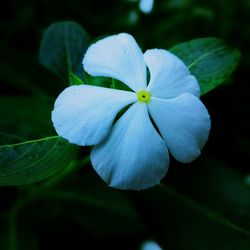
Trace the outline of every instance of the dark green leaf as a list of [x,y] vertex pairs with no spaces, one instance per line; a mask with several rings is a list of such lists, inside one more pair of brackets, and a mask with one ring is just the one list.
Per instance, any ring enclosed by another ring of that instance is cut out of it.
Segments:
[[12,86],[10,94],[18,94],[25,93],[25,95],[32,94],[38,96],[50,95],[53,96],[57,94],[61,89],[65,87],[65,83],[55,75],[52,71],[40,64],[36,57],[32,56],[13,49],[4,49],[0,47],[1,60],[0,65],[0,80],[3,81],[3,84],[6,84],[7,89]]
[[24,140],[16,136],[8,134],[1,132],[0,133],[0,146],[2,145],[6,145],[18,143],[23,142]]
[[[81,168],[69,175],[53,189],[49,186],[50,189],[45,188],[34,195],[35,200],[38,196],[37,202],[35,201],[30,210],[35,212],[29,214],[33,221],[36,221],[38,224],[43,223],[44,217],[47,219],[57,220],[66,222],[67,221],[81,226],[81,228],[89,230],[94,233],[104,235],[112,233],[111,235],[125,233],[133,234],[143,232],[143,225],[137,213],[129,200],[120,192],[109,187],[96,175],[85,166],[83,170]],[[38,201],[39,207],[36,206]],[[39,202],[42,200],[42,204]]]
[[237,66],[239,62],[240,56],[239,51],[231,48],[224,44],[222,40],[214,38],[201,38],[178,44],[169,50],[177,55],[189,68],[193,75],[197,78],[201,88],[201,93],[202,95],[208,92],[216,87],[225,81],[230,76]]
[[[176,173],[172,176],[173,180],[173,184],[172,185],[182,193],[197,201],[210,209],[221,215],[233,224],[242,229],[250,233],[250,190],[245,181],[246,177],[234,170],[229,166],[227,166],[217,161],[205,158],[205,160],[200,160],[192,169],[192,171],[183,170],[182,173]],[[191,184],[184,183],[184,179],[188,179]],[[196,190],[198,186],[200,190]],[[178,183],[175,179],[178,178]]]
[[163,190],[150,190],[143,198],[144,202],[137,197],[138,202],[141,202],[141,213],[151,232],[152,237],[155,237],[162,245],[164,249],[181,250],[189,250],[198,249],[209,250],[213,249],[228,250],[228,249],[233,250],[239,249],[244,250],[248,250],[250,243],[250,235],[221,221],[221,216],[204,207],[200,210],[201,207],[188,198],[184,197],[181,195]]
[[[250,241],[250,220],[249,216],[250,202],[250,190],[244,183],[244,179],[234,171],[209,159],[203,165],[197,164],[197,168],[192,170],[188,169],[180,171],[176,170],[169,177],[168,183],[175,187],[161,185],[161,187],[145,191],[136,196],[136,200],[141,208],[141,212],[144,218],[152,232],[157,229],[160,234],[154,236],[168,249],[170,246],[174,250],[186,249],[184,250],[203,249],[205,250],[216,249],[226,250],[231,249],[238,249],[245,250],[249,249]],[[165,236],[168,235],[167,241]]]
[[0,120],[0,131],[10,134],[14,134],[21,138],[30,139],[34,139],[52,135],[54,134],[54,129],[52,125],[51,118],[51,112],[53,108],[53,100],[49,98],[43,98],[21,97],[4,97],[0,99],[0,116],[5,118]]
[[37,87],[39,86],[34,85],[29,78],[24,76],[15,70],[5,63],[0,62],[0,79],[12,85],[21,87],[27,91],[27,90],[32,93],[36,95],[41,95],[44,93]]
[[80,77],[83,77],[83,73],[82,60],[85,52],[89,44],[89,38],[87,34],[83,28],[78,24],[72,21],[65,22],[58,22],[51,25],[45,32],[41,42],[40,51],[40,62],[45,66],[52,70],[56,74],[60,77],[66,82],[73,84],[70,80],[71,80],[70,75],[72,73]]
[[[0,137],[1,144],[0,149],[0,186],[23,185],[28,184],[40,181],[53,175],[61,171],[67,167],[70,162],[74,158],[76,151],[76,147],[64,140],[57,136],[30,141],[25,141],[20,143],[12,144],[4,144]],[[6,135],[4,138],[6,139]]]
[[112,81],[111,88],[123,90],[130,91],[132,91],[129,87],[120,81],[115,79],[112,79]]
[[86,73],[85,76],[85,78],[86,84],[103,87],[117,89],[131,91],[131,89],[126,85],[120,81],[112,78],[104,77],[93,77],[90,75]]
[[110,88],[112,84],[112,79],[107,77],[93,77],[90,75],[86,73],[85,75],[86,83],[86,84],[96,86],[105,87]]
[[79,85],[84,84],[84,82],[81,78],[76,75],[72,73],[70,73],[70,81],[71,85]]

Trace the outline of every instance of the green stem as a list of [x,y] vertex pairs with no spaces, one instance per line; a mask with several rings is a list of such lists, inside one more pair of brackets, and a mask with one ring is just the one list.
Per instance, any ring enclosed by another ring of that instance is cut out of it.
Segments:
[[12,210],[9,215],[9,219],[8,230],[9,231],[8,236],[8,245],[10,250],[16,250],[18,249],[17,245],[17,234],[16,221],[17,217],[16,210]]
[[22,197],[18,198],[15,204],[12,208],[9,213],[8,230],[8,246],[10,250],[17,250],[19,249],[18,245],[17,230],[17,222],[18,214],[21,208],[22,208],[34,199],[35,195],[33,193],[29,193],[26,197]]

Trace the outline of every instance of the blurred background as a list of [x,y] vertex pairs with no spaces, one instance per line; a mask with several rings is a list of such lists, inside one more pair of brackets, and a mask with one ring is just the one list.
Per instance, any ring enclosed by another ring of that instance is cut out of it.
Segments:
[[[23,190],[15,187],[0,187],[0,249],[6,250],[61,249],[139,249],[145,240],[154,240],[165,250],[218,250],[239,250],[250,249],[250,170],[249,166],[250,146],[249,80],[250,54],[250,0],[220,0],[155,0],[152,11],[145,13],[139,8],[139,1],[125,0],[96,1],[92,0],[21,0],[8,0],[0,7],[0,131],[28,139],[36,139],[55,134],[50,121],[50,114],[55,98],[68,84],[59,79],[51,72],[39,64],[38,58],[40,42],[45,29],[54,22],[72,20],[78,22],[86,31],[92,39],[105,35],[123,32],[131,33],[144,51],[150,48],[162,48],[167,49],[178,43],[201,37],[215,37],[224,39],[228,45],[239,49],[242,54],[240,65],[230,79],[221,86],[201,98],[208,108],[212,121],[212,128],[209,140],[201,157],[191,164],[184,165],[171,160],[169,172],[163,181],[168,188],[157,187],[143,192],[127,192],[110,189],[97,177],[90,165],[78,169],[53,186],[54,191],[35,200],[24,205],[17,206],[19,210],[14,221],[9,221],[9,214]],[[87,155],[89,149],[81,149],[81,156]],[[17,242],[9,247],[8,240]]]

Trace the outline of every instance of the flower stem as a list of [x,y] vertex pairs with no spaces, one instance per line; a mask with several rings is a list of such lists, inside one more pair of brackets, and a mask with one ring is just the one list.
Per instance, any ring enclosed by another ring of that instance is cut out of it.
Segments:
[[18,250],[17,243],[17,236],[16,219],[16,210],[12,210],[9,215],[8,233],[8,245],[10,250]]

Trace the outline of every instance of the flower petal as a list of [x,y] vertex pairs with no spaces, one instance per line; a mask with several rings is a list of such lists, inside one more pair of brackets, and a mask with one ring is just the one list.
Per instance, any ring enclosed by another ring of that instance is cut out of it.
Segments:
[[98,76],[111,77],[119,80],[129,86],[132,90],[137,91],[140,89],[146,89],[146,66],[144,61],[142,52],[135,40],[131,35],[125,33],[121,33],[121,34],[110,36],[98,41],[91,45],[87,51],[83,60],[83,64],[84,70],[88,73],[93,76]]
[[55,128],[58,134],[72,143],[84,146],[85,145],[94,145],[100,142],[109,132],[116,115],[123,107],[136,101],[136,97],[135,93],[131,92],[98,87],[86,85],[81,85],[77,86],[72,86],[67,88],[60,94],[55,103],[54,109],[52,113],[52,120]]
[[154,2],[154,0],[140,0],[139,7],[142,12],[147,14],[151,12],[153,8]]
[[152,95],[159,98],[172,98],[184,93],[190,93],[194,95],[199,96],[200,92],[199,84],[194,76],[190,74],[189,70],[181,60],[173,54],[165,50],[161,49],[152,49],[146,51],[144,55],[144,59],[149,69],[150,73],[150,80],[148,88]]
[[178,161],[185,162],[190,162],[200,155],[200,151],[206,142],[209,134],[211,122],[206,108],[198,98],[190,94],[184,94],[176,98],[167,100],[166,99],[152,98],[149,104],[149,111],[168,147],[170,152]]
[[109,136],[100,144],[95,147],[91,154],[91,159],[93,166],[96,171],[110,186],[122,189],[127,189],[138,190],[147,188],[157,184],[166,173],[168,168],[169,157],[167,148],[163,140],[153,126],[150,120],[146,104],[140,103],[134,103],[122,116],[114,126]]

